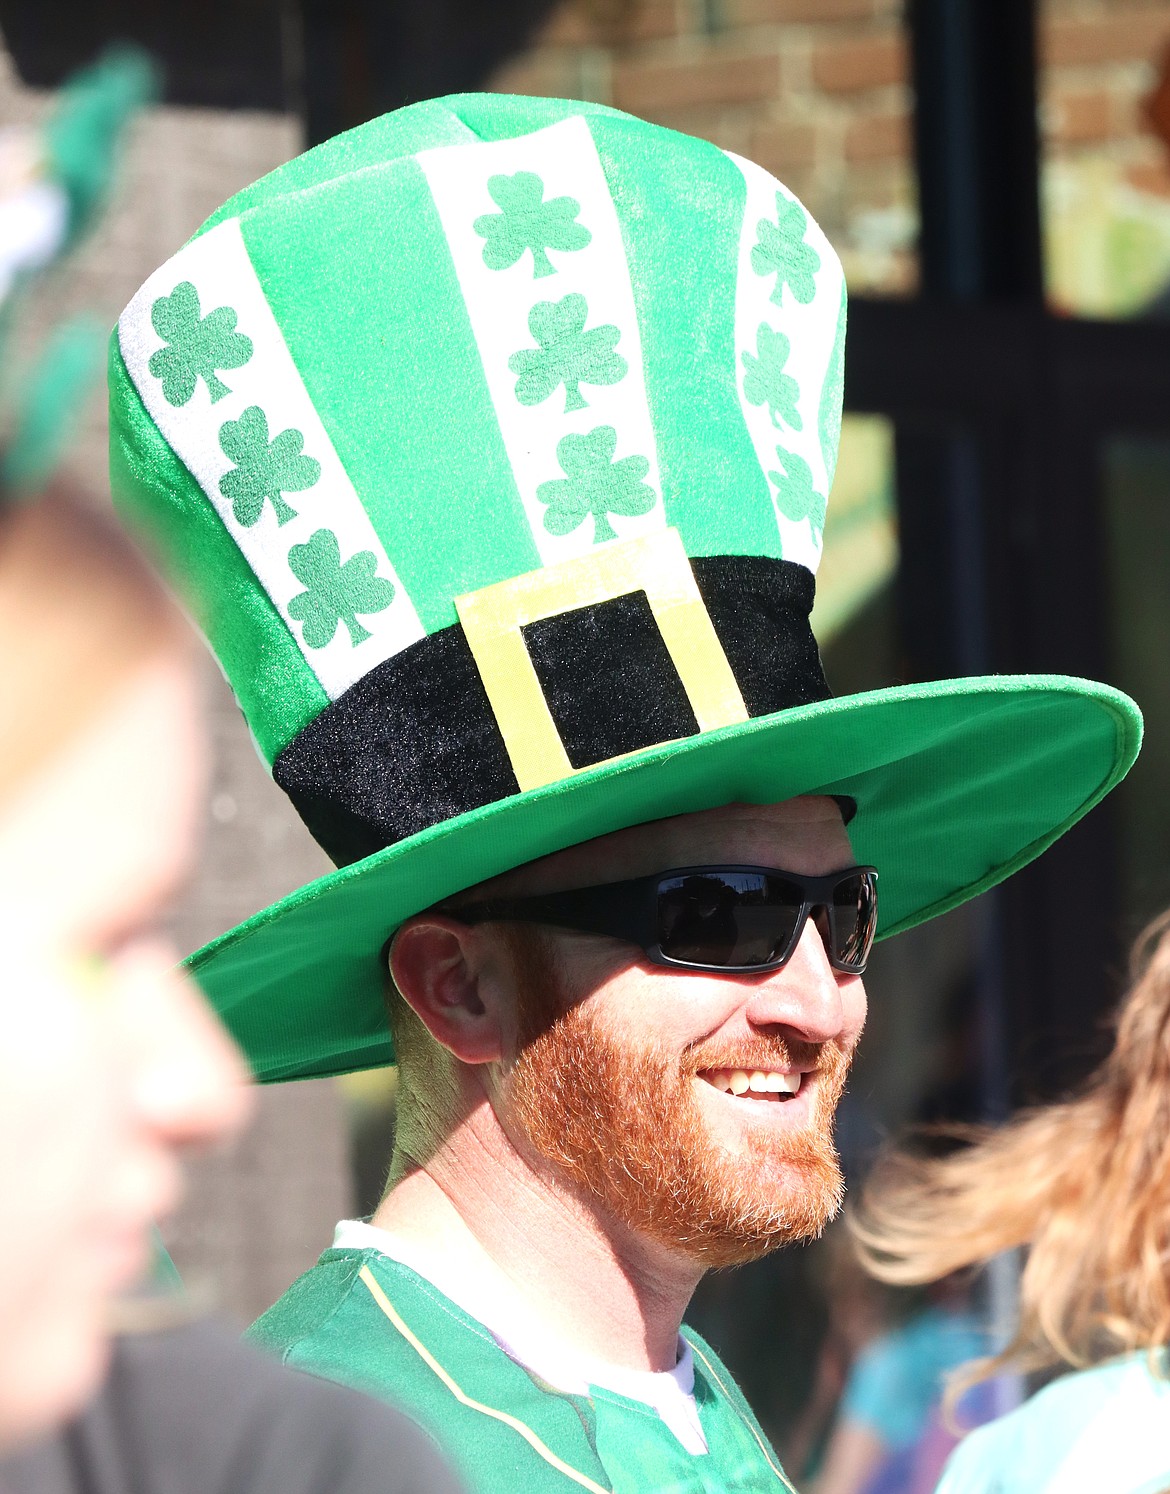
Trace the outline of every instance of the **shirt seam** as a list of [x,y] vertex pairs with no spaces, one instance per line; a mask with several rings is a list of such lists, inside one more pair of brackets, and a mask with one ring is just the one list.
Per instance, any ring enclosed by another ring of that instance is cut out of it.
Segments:
[[280,1358],[280,1363],[287,1364],[296,1350],[308,1344],[319,1334],[329,1328],[348,1300],[354,1295],[354,1291],[359,1279],[360,1263],[354,1270],[344,1290],[327,1315],[311,1328],[301,1333],[294,1339],[290,1341],[282,1351]]

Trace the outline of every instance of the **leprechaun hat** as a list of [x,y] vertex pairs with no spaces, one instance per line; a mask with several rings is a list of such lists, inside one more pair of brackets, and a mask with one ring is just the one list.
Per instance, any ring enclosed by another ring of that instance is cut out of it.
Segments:
[[234,198],[143,286],[122,315],[111,348],[112,476],[119,501],[151,533],[209,636],[271,770],[338,869],[198,951],[190,963],[264,1081],[336,1073],[393,1060],[382,1000],[385,940],[409,914],[512,866],[627,825],[734,801],[771,802],[814,791],[852,797],[854,854],[882,871],[882,934],[892,934],[964,901],[1028,862],[1119,782],[1139,748],[1140,714],[1114,689],[1063,677],[1006,677],[930,683],[830,699],[808,620],[840,425],[846,292],[838,259],[796,198],[759,167],[707,144],[595,105],[492,95],[430,101],[371,122],[292,161]]

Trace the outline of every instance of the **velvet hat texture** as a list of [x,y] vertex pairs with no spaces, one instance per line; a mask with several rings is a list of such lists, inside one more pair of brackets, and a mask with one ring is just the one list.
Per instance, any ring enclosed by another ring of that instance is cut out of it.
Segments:
[[840,426],[847,296],[838,259],[799,201],[761,168],[711,145],[589,103],[489,95],[427,101],[371,122],[295,159],[232,199],[142,287],[120,318],[110,353],[112,481],[117,502],[149,536],[211,641],[272,774],[338,868],[194,954],[190,964],[264,1081],[332,1074],[393,1061],[383,1002],[385,941],[406,917],[461,889],[533,858],[628,825],[735,801],[772,802],[815,791],[855,800],[849,831],[858,861],[880,868],[882,937],[956,906],[1026,863],[1093,806],[1129,769],[1141,740],[1138,708],[1109,686],[1047,675],[944,681],[831,698],[809,623]]

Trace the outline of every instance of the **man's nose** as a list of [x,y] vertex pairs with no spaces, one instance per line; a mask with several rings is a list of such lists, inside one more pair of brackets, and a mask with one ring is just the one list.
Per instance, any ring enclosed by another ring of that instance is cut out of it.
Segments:
[[208,1144],[228,1139],[242,1127],[252,1109],[248,1072],[242,1058],[194,983],[171,969],[157,967],[129,973],[126,1012],[134,1027],[126,1043],[134,1058],[130,1100],[139,1121],[169,1145]]
[[814,917],[809,916],[793,955],[785,966],[773,972],[753,990],[745,1014],[753,1026],[780,1026],[807,1043],[824,1043],[841,1037],[846,1023],[846,1011],[838,978],[831,965]]

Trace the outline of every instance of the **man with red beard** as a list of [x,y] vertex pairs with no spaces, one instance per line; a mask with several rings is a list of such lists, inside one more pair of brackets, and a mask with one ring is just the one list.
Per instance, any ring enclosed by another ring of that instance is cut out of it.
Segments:
[[[475,1489],[560,1489],[570,1467],[589,1488],[676,1489],[787,1487],[779,1462],[723,1365],[681,1318],[705,1269],[748,1262],[783,1244],[814,1238],[839,1206],[843,1188],[830,1128],[865,1014],[860,973],[833,967],[834,955],[864,967],[873,918],[849,924],[861,947],[841,948],[844,908],[817,908],[795,929],[800,904],[781,915],[792,952],[778,968],[740,974],[658,965],[626,938],[527,920],[573,919],[573,910],[546,907],[545,896],[689,868],[687,953],[719,954],[723,916],[701,906],[721,873],[734,888],[733,867],[784,867],[785,875],[861,886],[838,802],[812,795],[773,805],[732,805],[621,830],[521,867],[406,921],[389,946],[390,1006],[402,1094],[387,1192],[371,1221],[340,1224],[334,1246],[252,1329],[252,1337],[299,1367],[359,1384],[404,1406],[437,1435]],[[414,1332],[425,1322],[425,1358],[436,1361],[420,1382]],[[754,935],[745,895],[738,937]],[[384,1341],[385,1319],[398,1331],[392,1346]]]
[[[505,899],[615,881],[666,866],[761,864],[813,875],[845,871],[853,859],[840,808],[832,799],[808,797],[772,806],[735,805],[625,830],[536,862],[452,902],[447,920],[423,914],[400,930],[391,953],[400,1059],[405,1078],[419,1023],[435,1042],[422,1048],[481,1066],[482,1054],[461,1051],[457,1035],[443,1022],[470,999],[466,986],[436,985],[479,969],[484,944],[504,967],[506,1013],[470,996],[474,1012],[502,1026],[492,1061],[503,1061],[498,1079],[472,1069],[473,1089],[490,1101],[481,1119],[501,1129],[528,1182],[534,1175],[576,1220],[582,1205],[565,1205],[565,1192],[587,1199],[588,1226],[623,1257],[662,1258],[655,1275],[667,1310],[664,1345],[673,1346],[683,1310],[704,1267],[738,1265],[785,1243],[818,1236],[841,1202],[842,1182],[832,1138],[833,1116],[866,1011],[861,976],[833,969],[822,933],[809,918],[786,966],[739,977],[649,965],[643,951],[612,937],[518,923],[460,925],[460,909],[484,904],[494,913]],[[431,1176],[443,1167],[434,1138],[398,1142],[401,1166],[431,1158]],[[399,1218],[410,1192],[396,1170],[375,1222]],[[598,1344],[619,1342],[625,1331],[592,1308]],[[584,1300],[614,1302],[613,1287],[604,1280],[580,1287]],[[638,1311],[635,1338],[658,1339],[650,1308]],[[622,1271],[640,1281],[651,1267],[629,1258]],[[447,1114],[445,1134],[459,1134],[455,1116]],[[515,1201],[524,1215],[524,1189]]]
[[841,418],[844,278],[832,249],[795,197],[752,162],[593,104],[468,95],[411,106],[316,149],[238,195],[146,283],[121,316],[111,362],[114,491],[158,540],[210,635],[272,773],[339,868],[194,955],[192,966],[262,1080],[279,1081],[399,1063],[397,1135],[386,1194],[372,1220],[343,1222],[323,1257],[254,1325],[253,1338],[294,1366],[384,1395],[431,1433],[474,1491],[747,1490],[791,1487],[730,1375],[681,1318],[701,1274],[816,1235],[842,1195],[830,1126],[866,1011],[861,979],[876,931],[896,932],[984,890],[1041,850],[1119,780],[1138,749],[1137,709],[1108,687],[1056,678],[946,681],[831,699],[809,622]]

